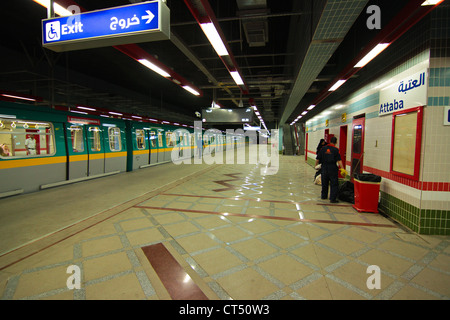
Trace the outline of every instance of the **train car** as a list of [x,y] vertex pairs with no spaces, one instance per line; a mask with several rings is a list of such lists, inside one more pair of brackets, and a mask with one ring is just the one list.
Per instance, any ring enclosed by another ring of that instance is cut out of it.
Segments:
[[199,155],[199,146],[207,146],[212,150],[226,150],[226,143],[236,144],[235,138],[229,136],[225,138],[220,132],[203,136],[202,132],[186,125],[172,124],[166,121],[150,121],[137,116],[133,119],[105,117],[87,112],[82,114],[59,109],[53,109],[43,106],[28,105],[14,102],[0,101],[0,181],[0,198],[17,194],[26,193],[57,186],[139,169],[154,165],[170,162],[174,159],[181,160]]
[[97,116],[80,116],[61,111],[46,108],[7,102],[0,102],[0,178],[2,182],[0,186],[0,197],[35,191],[70,182],[74,182],[126,171],[127,148],[125,132],[125,122],[119,119],[103,119]]
[[174,157],[182,159],[186,157],[192,157],[194,148],[193,129],[165,124],[160,124],[144,122],[126,121],[128,148],[130,150],[127,165],[128,171],[130,171],[172,161],[172,157]]

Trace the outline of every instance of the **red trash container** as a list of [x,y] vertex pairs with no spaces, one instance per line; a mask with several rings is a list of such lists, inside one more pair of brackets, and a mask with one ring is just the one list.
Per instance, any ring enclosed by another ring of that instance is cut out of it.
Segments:
[[378,205],[381,177],[370,174],[359,174],[355,175],[354,182],[354,198],[355,202],[353,206],[358,212],[365,212],[378,213]]

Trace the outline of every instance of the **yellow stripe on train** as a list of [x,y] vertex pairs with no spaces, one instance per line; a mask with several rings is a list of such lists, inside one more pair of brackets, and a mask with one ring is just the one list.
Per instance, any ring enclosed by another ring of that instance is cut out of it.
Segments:
[[25,167],[31,166],[35,166],[51,164],[65,163],[67,160],[66,156],[59,156],[57,157],[34,158],[26,159],[22,159],[3,161],[0,162],[0,169],[7,169]]

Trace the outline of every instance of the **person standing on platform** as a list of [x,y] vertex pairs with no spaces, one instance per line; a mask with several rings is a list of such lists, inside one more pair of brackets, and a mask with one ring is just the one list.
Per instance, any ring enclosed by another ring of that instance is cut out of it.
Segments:
[[[321,139],[316,149],[316,159],[321,149],[328,144],[325,140],[326,139]],[[314,177],[314,181],[316,181],[317,176],[321,175],[322,169],[317,167],[317,163],[316,166],[316,170],[317,170]],[[320,162],[319,160],[319,164],[321,164]]]
[[316,149],[316,156],[317,156],[322,148],[326,145],[327,145],[327,141],[326,143],[325,139],[321,139]]
[[330,141],[331,143],[327,145],[322,147],[317,156],[316,161],[316,167],[320,162],[322,165],[322,178],[321,176],[322,184],[321,199],[328,199],[328,187],[330,184],[330,203],[338,203],[337,197],[338,193],[338,176],[339,168],[343,168],[343,166],[339,152],[339,149],[334,146],[337,142],[337,137],[332,137]]

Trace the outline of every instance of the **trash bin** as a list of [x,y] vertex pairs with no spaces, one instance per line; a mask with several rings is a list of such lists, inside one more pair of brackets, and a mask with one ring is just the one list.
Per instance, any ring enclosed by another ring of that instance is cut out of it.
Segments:
[[381,177],[373,174],[363,174],[355,174],[354,179],[354,191],[355,201],[353,207],[359,212],[365,212],[378,213],[378,204],[380,185],[381,181]]

